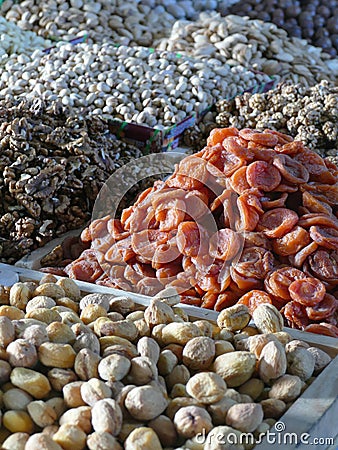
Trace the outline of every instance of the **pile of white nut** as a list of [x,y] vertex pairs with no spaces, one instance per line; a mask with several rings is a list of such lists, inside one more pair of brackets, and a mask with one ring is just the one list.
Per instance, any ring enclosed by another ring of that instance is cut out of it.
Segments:
[[181,51],[202,59],[216,58],[223,62],[234,66],[240,64],[248,68],[261,71],[270,75],[279,75],[284,79],[288,79],[296,83],[301,82],[306,86],[314,84],[323,79],[336,79],[337,72],[333,73],[331,69],[337,70],[338,59],[332,60],[328,63],[329,56],[322,52],[320,48],[313,47],[303,40],[289,36],[285,30],[279,28],[274,24],[233,15],[222,17],[218,14],[205,12],[200,14],[199,20],[193,21],[181,20],[176,22],[169,37],[157,41],[156,45],[160,50]]
[[268,76],[251,72],[240,65],[232,68],[216,59],[201,61],[182,55],[166,52],[152,52],[149,48],[91,44],[66,44],[52,50],[48,55],[36,50],[32,55],[14,55],[6,62],[0,77],[0,100],[10,100],[14,98],[42,98],[50,102],[60,97],[64,105],[81,109],[87,107],[92,114],[103,114],[149,126],[166,127],[181,121],[193,111],[201,112],[214,103],[214,99],[223,98],[231,98],[249,88],[270,81]]
[[31,54],[33,49],[44,49],[51,46],[52,42],[43,38],[32,31],[25,31],[15,24],[6,20],[0,16],[0,64],[4,64],[8,59],[9,56],[13,54],[20,55],[27,55]]
[[7,20],[16,22],[22,29],[34,31],[42,36],[68,40],[80,35],[89,34],[90,42],[100,42],[113,41],[125,45],[133,44],[151,46],[154,40],[170,34],[171,27],[177,19],[196,18],[199,11],[214,10],[224,4],[229,7],[235,0],[218,1],[214,0],[197,1],[193,0],[132,0],[127,1],[121,0],[50,0],[43,2],[39,0],[26,0],[19,2],[12,0],[5,0],[0,10]]

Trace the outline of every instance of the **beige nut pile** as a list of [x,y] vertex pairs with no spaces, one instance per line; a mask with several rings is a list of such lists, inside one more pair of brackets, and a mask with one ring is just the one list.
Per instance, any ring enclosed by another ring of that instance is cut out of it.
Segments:
[[[301,82],[306,86],[310,86],[323,79],[336,79],[337,73],[333,73],[327,64],[329,56],[320,49],[310,45],[304,40],[288,36],[287,32],[270,23],[233,15],[221,17],[218,13],[200,13],[199,19],[195,21],[177,21],[174,26],[170,37],[158,41],[157,46],[161,49],[186,52],[202,59],[216,58],[224,63],[234,66],[239,64],[249,68],[261,71],[296,83]],[[330,67],[335,65],[330,61]]]
[[[83,297],[74,280],[45,275],[40,282],[18,282],[10,288],[1,287],[0,326],[0,397],[2,408],[2,449],[46,450],[123,449],[141,450],[218,448],[214,436],[219,431],[240,436],[240,432],[265,433],[332,359],[326,353],[292,337],[283,330],[280,313],[270,304],[259,305],[254,313],[256,327],[249,325],[250,315],[246,305],[236,305],[220,312],[217,325],[204,320],[190,322],[188,316],[177,305],[179,298],[173,289],[166,289],[153,298],[147,308],[139,307],[126,296],[117,297],[107,294],[89,294]],[[209,434],[206,447],[196,440],[196,435],[203,432]]]
[[117,48],[113,44],[94,45],[80,44],[76,45],[66,44],[52,50],[47,56],[40,51],[35,51],[24,63],[19,61],[19,56],[13,55],[6,63],[0,77],[0,100],[8,101],[22,97],[32,99],[41,98],[49,102],[58,99],[66,106],[74,107],[79,111],[84,110],[94,114],[105,114],[109,117],[162,129],[182,121],[194,111],[201,112],[213,104],[216,98],[231,98],[247,89],[271,81],[267,75],[256,74],[239,65],[233,68],[216,60],[202,62],[185,56],[178,57],[175,53],[153,52],[145,47],[131,47],[121,46]]

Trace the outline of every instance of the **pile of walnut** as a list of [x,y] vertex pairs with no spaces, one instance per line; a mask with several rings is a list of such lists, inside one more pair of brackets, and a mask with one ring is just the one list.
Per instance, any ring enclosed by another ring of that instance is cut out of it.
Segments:
[[140,149],[115,140],[113,135],[109,133],[107,122],[99,118],[75,116],[73,112],[56,102],[47,106],[38,100],[32,103],[16,103],[0,102],[0,151],[1,155],[0,168],[0,261],[13,263],[30,250],[45,244],[49,240],[69,230],[80,227],[89,219],[97,194],[108,177],[125,162],[141,155]]
[[267,128],[289,134],[295,139],[302,141],[304,144],[324,157],[329,157],[336,165],[338,161],[337,149],[338,145],[338,88],[323,81],[310,88],[306,88],[300,84],[280,84],[275,89],[265,93],[250,94],[246,93],[231,100],[219,100],[216,105],[216,111],[208,113],[199,123],[185,132],[183,137],[185,144],[197,150],[203,147],[212,128],[232,126],[240,127],[247,126],[261,130]]
[[[219,433],[241,436],[241,432],[251,432],[257,437],[264,435],[331,360],[327,353],[293,338],[282,330],[283,319],[276,308],[268,304],[261,304],[252,315],[256,326],[249,325],[250,313],[246,305],[238,305],[221,312],[215,325],[203,319],[192,323],[178,304],[180,298],[172,288],[159,293],[146,308],[138,307],[131,299],[104,294],[89,294],[82,298],[78,287],[73,280],[62,278],[57,281],[52,275],[47,275],[39,282],[21,282],[1,290],[0,323],[0,395],[2,414],[2,449],[47,450],[116,450],[173,449],[218,449],[218,440],[211,437]],[[207,444],[197,444],[196,435],[204,432],[208,435]],[[244,450],[243,445],[237,445],[238,450]]]

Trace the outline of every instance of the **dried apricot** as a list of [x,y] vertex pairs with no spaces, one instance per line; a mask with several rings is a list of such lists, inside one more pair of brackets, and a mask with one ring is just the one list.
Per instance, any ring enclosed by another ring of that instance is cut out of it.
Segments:
[[218,144],[222,143],[225,138],[231,136],[238,136],[238,129],[234,127],[229,127],[227,128],[216,128],[212,130],[211,131],[209,136],[207,140],[207,145],[212,147]]
[[315,278],[309,277],[311,278],[305,278],[293,281],[289,287],[289,292],[292,299],[300,303],[305,306],[314,306],[323,300],[326,293],[326,289],[322,282]]
[[282,256],[286,256],[293,255],[300,251],[300,250],[311,242],[310,236],[308,232],[303,228],[299,226],[296,226],[282,237],[278,238],[273,241],[273,249],[275,253]]
[[324,335],[334,337],[338,337],[338,327],[335,326],[330,324],[324,323],[320,323],[318,324],[311,324],[305,327],[304,331],[310,332],[312,333]]
[[322,226],[310,226],[310,235],[313,240],[320,246],[325,248],[334,250],[338,248],[338,229]]
[[292,210],[285,208],[275,208],[264,213],[264,214],[260,219],[257,225],[257,231],[263,231],[269,238],[279,238],[283,236],[291,230],[297,223],[299,219],[297,213]]
[[276,155],[273,160],[273,165],[278,169],[280,173],[287,182],[295,184],[299,184],[306,183],[309,179],[310,175],[306,168],[301,164],[293,159],[289,156],[285,154],[286,155]]
[[267,192],[272,191],[280,184],[281,180],[281,175],[279,171],[274,167],[270,164],[264,161],[255,161],[250,164],[247,168],[246,175],[247,181],[250,186]]
[[211,237],[209,247],[209,252],[212,257],[226,261],[231,261],[238,253],[242,249],[243,245],[243,241],[240,236],[235,232],[230,229],[226,228],[218,231]]
[[268,274],[264,281],[264,284],[267,292],[278,297],[287,301],[291,300],[289,289],[290,284],[295,280],[306,278],[306,275],[301,271],[295,268],[291,267],[284,267],[276,270]]
[[260,290],[252,290],[242,296],[238,301],[237,304],[243,304],[247,306],[249,308],[250,314],[252,314],[256,307],[260,304],[264,303],[268,303],[272,304],[272,300],[270,296],[264,291]]

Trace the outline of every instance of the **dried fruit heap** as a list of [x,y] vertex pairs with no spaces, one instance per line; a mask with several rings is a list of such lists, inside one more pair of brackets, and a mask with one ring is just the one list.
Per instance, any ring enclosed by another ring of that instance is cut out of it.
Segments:
[[213,130],[203,151],[182,160],[171,177],[164,182],[157,182],[140,196],[135,204],[124,210],[120,220],[108,217],[94,222],[83,234],[83,240],[92,242],[92,249],[85,252],[80,259],[69,265],[65,270],[70,277],[109,285],[152,295],[168,285],[176,287],[181,294],[182,302],[220,311],[238,302],[248,305],[252,312],[259,303],[272,303],[280,309],[290,326],[338,336],[337,320],[338,290],[338,171],[336,166],[288,136],[275,131],[266,130],[262,132],[249,129],[224,128]]

